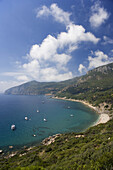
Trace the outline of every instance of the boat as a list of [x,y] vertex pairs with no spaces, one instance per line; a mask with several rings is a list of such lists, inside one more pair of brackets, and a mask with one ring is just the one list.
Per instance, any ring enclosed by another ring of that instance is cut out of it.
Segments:
[[47,119],[44,118],[43,120],[46,122],[47,122]]
[[73,117],[75,115],[72,114],[69,116]]
[[12,125],[11,126],[11,130],[15,130],[16,126],[14,124]]
[[68,109],[70,109],[70,106],[68,106]]
[[3,152],[3,150],[0,150],[0,154],[4,153]]
[[42,101],[43,104],[46,102]]
[[28,120],[28,117],[25,117],[25,120]]
[[41,111],[37,110],[37,114],[38,113]]

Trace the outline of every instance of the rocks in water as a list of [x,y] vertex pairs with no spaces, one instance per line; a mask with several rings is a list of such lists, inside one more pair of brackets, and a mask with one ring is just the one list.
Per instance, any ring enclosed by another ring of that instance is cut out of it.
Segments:
[[9,146],[9,149],[13,149],[13,146]]

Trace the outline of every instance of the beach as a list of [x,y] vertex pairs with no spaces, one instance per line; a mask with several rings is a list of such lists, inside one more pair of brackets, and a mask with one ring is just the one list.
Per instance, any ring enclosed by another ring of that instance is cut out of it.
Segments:
[[91,104],[85,101],[81,100],[70,99],[66,99],[66,97],[61,98],[59,97],[52,97],[55,99],[65,100],[77,102],[80,102],[86,105],[97,112],[99,115],[99,117],[97,121],[95,122],[94,123],[92,126],[95,126],[99,124],[108,122],[110,119],[109,115],[105,113],[103,112],[105,111],[101,111],[101,108],[99,111],[99,108],[95,107]]

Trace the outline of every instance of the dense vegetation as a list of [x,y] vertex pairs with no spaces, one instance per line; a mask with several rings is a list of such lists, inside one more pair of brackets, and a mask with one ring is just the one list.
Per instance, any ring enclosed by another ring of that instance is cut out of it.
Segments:
[[62,97],[77,99],[81,100],[85,100],[94,105],[97,105],[104,102],[112,104],[112,108],[113,106],[113,63],[105,66],[102,66],[98,68],[94,69],[93,70],[88,72],[85,76],[80,77],[76,84],[70,86],[64,89],[60,92],[57,93],[57,96]]
[[113,169],[113,120],[111,120],[105,124],[101,124],[95,127],[93,127],[89,128],[86,132],[82,133],[82,136],[77,137],[77,134],[75,133],[64,134],[57,138],[55,142],[47,146],[41,145],[37,147],[35,147],[31,150],[27,152],[27,149],[20,151],[14,156],[10,158],[5,158],[1,157],[0,162],[0,169],[3,170],[12,169],[17,170],[21,170],[42,169],[49,169],[47,170],[54,169],[72,169],[83,170],[81,169],[90,170],[104,170],[108,170]]
[[19,86],[13,87],[5,91],[5,94],[24,95],[33,95],[48,94],[54,94],[56,93],[65,87],[71,85],[69,84],[74,84],[76,83],[78,78],[73,78],[75,79],[72,79],[60,82],[41,82],[33,81],[23,84]]

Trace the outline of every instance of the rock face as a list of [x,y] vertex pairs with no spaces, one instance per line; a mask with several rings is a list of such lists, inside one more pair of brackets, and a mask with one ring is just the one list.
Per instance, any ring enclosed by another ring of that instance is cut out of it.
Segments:
[[54,143],[56,138],[60,136],[61,136],[61,134],[58,134],[54,135],[44,139],[42,142],[43,145],[51,145],[49,144]]
[[87,74],[90,74],[92,72],[101,72],[103,74],[107,74],[113,70],[113,63],[99,67],[96,68],[92,70],[87,72]]

